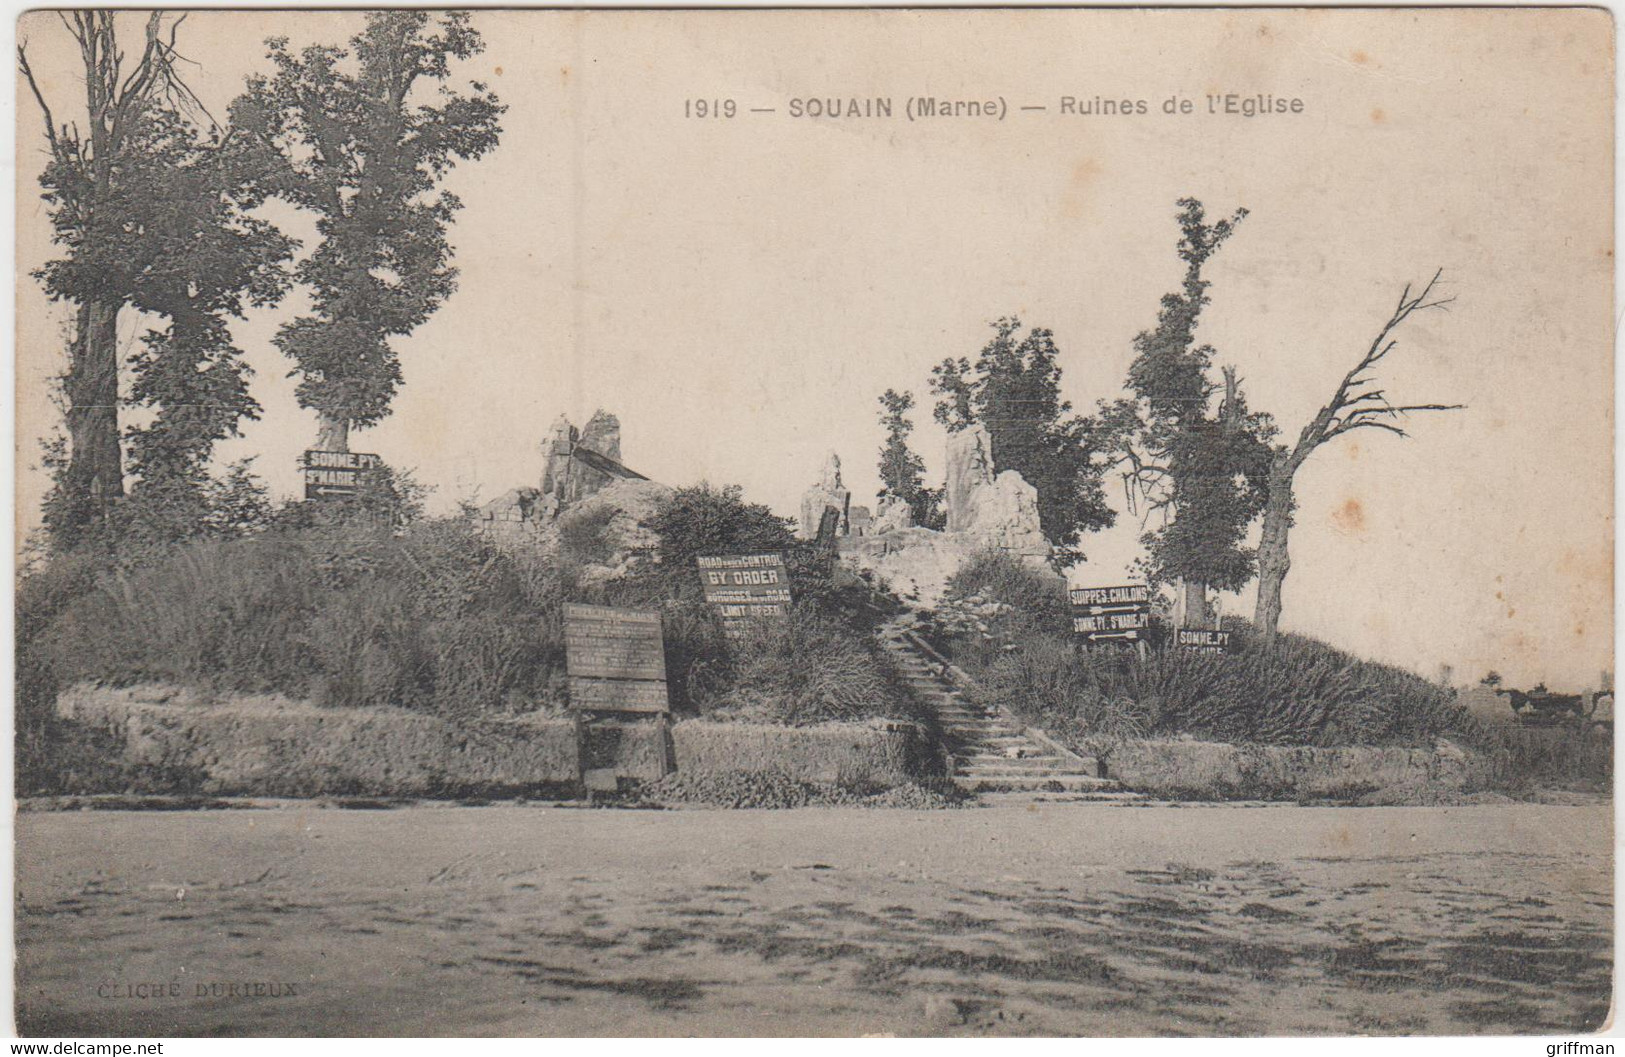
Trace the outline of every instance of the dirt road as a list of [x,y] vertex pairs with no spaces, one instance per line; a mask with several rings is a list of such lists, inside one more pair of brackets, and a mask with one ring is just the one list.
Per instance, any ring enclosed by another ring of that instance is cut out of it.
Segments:
[[1445,808],[1133,807],[1052,802],[926,812],[812,808],[792,811],[626,811],[537,806],[419,807],[364,812],[302,807],[198,812],[25,812],[18,817],[18,1028],[27,1035],[672,1034],[934,1034],[1571,1033],[1600,1025],[1608,1012],[1611,966],[1611,808],[1520,805]]

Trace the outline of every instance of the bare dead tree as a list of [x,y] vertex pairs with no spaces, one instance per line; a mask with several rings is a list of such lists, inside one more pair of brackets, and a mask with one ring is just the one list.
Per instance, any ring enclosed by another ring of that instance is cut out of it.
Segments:
[[1406,285],[1393,312],[1380,329],[1362,358],[1344,375],[1333,394],[1301,432],[1295,446],[1279,448],[1271,464],[1258,559],[1259,588],[1254,622],[1266,643],[1275,639],[1281,610],[1281,589],[1290,566],[1288,539],[1294,506],[1293,485],[1296,472],[1316,449],[1338,437],[1362,428],[1382,430],[1404,438],[1409,435],[1400,423],[1412,413],[1463,409],[1464,405],[1424,404],[1395,405],[1376,383],[1377,366],[1399,345],[1394,333],[1415,313],[1447,307],[1455,298],[1435,296],[1442,272],[1440,268],[1419,292],[1414,293],[1411,283]]

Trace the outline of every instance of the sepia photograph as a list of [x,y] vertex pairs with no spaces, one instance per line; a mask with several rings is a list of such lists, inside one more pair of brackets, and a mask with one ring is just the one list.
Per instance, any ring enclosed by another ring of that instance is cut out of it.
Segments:
[[33,1038],[1131,1037],[1594,1036],[1614,1023],[1615,20],[1605,8],[31,9],[15,19],[13,1036]]

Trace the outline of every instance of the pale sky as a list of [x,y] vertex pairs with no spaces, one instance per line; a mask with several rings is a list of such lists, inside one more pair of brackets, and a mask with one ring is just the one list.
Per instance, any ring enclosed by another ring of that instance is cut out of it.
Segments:
[[[580,423],[599,405],[620,415],[627,465],[666,483],[740,483],[749,497],[791,515],[828,449],[839,452],[856,502],[873,502],[879,394],[889,386],[916,391],[917,446],[939,474],[942,436],[930,419],[929,368],[945,356],[976,355],[992,319],[1010,313],[1056,332],[1068,396],[1082,409],[1120,394],[1135,332],[1153,325],[1158,298],[1179,280],[1174,200],[1195,195],[1215,214],[1245,205],[1252,213],[1209,268],[1212,300],[1199,334],[1242,371],[1250,400],[1294,437],[1387,316],[1403,285],[1443,268],[1452,307],[1409,323],[1380,377],[1395,402],[1466,403],[1468,411],[1414,418],[1410,441],[1372,430],[1321,449],[1301,472],[1283,626],[1432,675],[1446,662],[1466,681],[1494,667],[1515,683],[1582,688],[1612,665],[1612,23],[1601,11],[1145,11],[476,13],[489,49],[458,73],[489,81],[510,106],[499,150],[449,180],[466,205],[453,229],[461,289],[400,348],[406,381],[390,420],[351,439],[437,488],[435,509],[540,480],[539,441],[560,411]],[[45,382],[64,365],[63,308],[48,304],[27,274],[52,254],[35,180],[44,156],[37,110],[19,95],[18,506],[24,529],[38,523],[37,440],[56,425]],[[361,24],[357,13],[192,12],[181,33],[192,85],[218,115],[264,61],[262,38],[342,42]],[[220,456],[251,456],[279,495],[298,490],[297,458],[316,433],[269,338],[303,303],[297,296],[234,327],[266,413]],[[18,26],[60,115],[79,90],[64,29],[44,12]],[[1119,583],[1137,551],[1137,520],[1084,540],[1091,561],[1071,574],[1079,584]],[[890,97],[892,119],[792,118],[792,99]],[[1005,119],[908,120],[907,99],[1004,99]],[[1303,114],[1207,116],[1205,96],[1230,92],[1302,98]],[[1146,99],[1147,116],[1063,115],[1062,97]],[[735,119],[684,119],[684,100],[735,100]],[[1164,99],[1192,98],[1197,114],[1164,116]],[[312,234],[309,221],[275,212],[295,234]],[[1222,605],[1250,616],[1251,591]]]

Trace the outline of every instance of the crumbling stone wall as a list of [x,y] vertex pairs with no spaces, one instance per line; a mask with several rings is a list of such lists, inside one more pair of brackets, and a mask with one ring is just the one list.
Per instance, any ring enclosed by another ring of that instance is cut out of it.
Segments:
[[[578,742],[573,718],[555,713],[456,720],[394,708],[328,709],[277,696],[217,695],[154,685],[119,689],[83,685],[65,689],[56,702],[60,718],[116,736],[127,765],[148,767],[154,775],[186,775],[195,788],[153,788],[151,792],[199,792],[215,795],[300,796],[339,795],[424,796],[568,792],[579,776]],[[855,774],[890,787],[937,768],[937,752],[923,731],[911,724],[887,721],[794,727],[688,719],[671,726],[670,751],[678,770],[729,773],[774,770],[805,781],[830,783]],[[611,748],[610,759],[596,761],[627,777],[654,781],[665,771],[666,738],[653,722],[600,720],[595,725]]]
[[574,457],[578,448],[597,453],[617,463],[621,462],[621,426],[615,415],[598,408],[582,430],[578,430],[563,414],[554,422],[544,446],[545,462],[541,486],[544,514],[556,517],[559,511],[595,493],[618,478],[585,464]]

